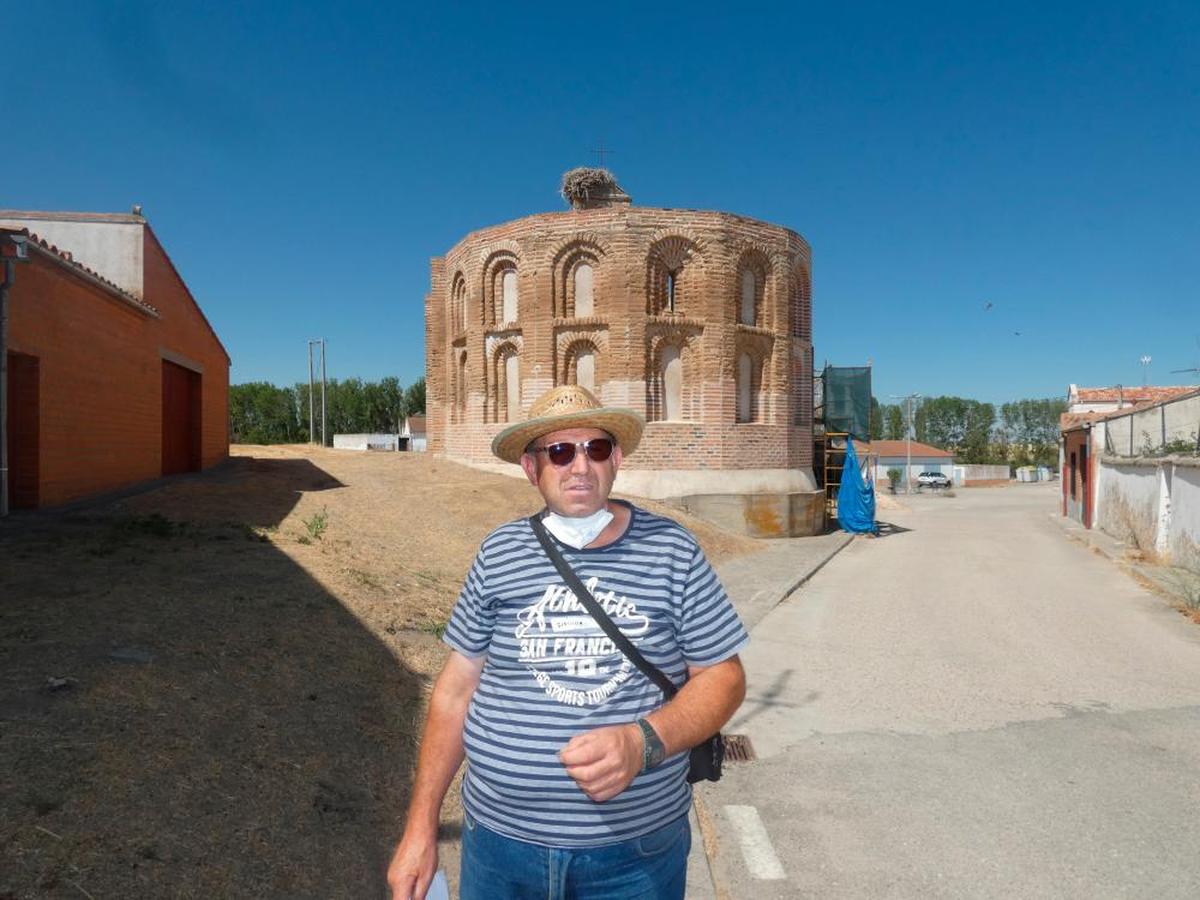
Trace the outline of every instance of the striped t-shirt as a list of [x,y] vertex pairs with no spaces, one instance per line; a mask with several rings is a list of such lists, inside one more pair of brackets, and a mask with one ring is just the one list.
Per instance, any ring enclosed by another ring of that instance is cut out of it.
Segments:
[[[461,792],[466,813],[489,829],[520,840],[563,848],[597,846],[635,838],[665,825],[687,812],[692,795],[685,778],[689,754],[680,752],[648,772],[639,774],[623,793],[601,804],[589,799],[567,773],[556,755],[573,736],[598,727],[631,722],[664,704],[662,693],[622,654],[578,602],[540,546],[527,519],[503,525],[485,539],[469,573],[445,633],[445,642],[466,656],[488,655],[469,709],[463,734],[468,764]],[[677,523],[632,506],[627,532],[609,546],[581,550],[559,545],[565,559],[628,638],[677,685],[684,684],[688,666],[710,666],[733,656],[749,639],[722,586],[694,538]]]

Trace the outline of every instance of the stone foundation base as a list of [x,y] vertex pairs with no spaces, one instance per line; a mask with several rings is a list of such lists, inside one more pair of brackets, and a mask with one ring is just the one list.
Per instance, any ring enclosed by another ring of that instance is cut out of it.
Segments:
[[667,501],[691,514],[709,521],[727,530],[758,538],[804,537],[825,533],[824,491],[813,491],[786,493],[720,494],[689,495]]
[[817,489],[811,468],[777,469],[682,469],[666,470],[623,469],[617,476],[614,491],[660,500],[697,495],[763,494],[786,494],[813,491]]
[[[730,531],[763,538],[812,536],[824,532],[824,492],[816,488],[810,469],[682,470],[626,470],[619,472],[613,493],[664,501]],[[498,462],[484,463],[453,460],[480,470],[524,478],[523,470],[518,466]]]

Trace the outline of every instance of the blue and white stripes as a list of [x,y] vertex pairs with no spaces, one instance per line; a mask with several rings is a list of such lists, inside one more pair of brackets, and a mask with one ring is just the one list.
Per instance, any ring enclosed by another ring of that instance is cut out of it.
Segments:
[[[597,846],[636,837],[661,827],[685,813],[691,800],[686,778],[687,754],[676,754],[654,770],[641,774],[623,794],[599,805],[588,798],[568,775],[556,756],[572,736],[597,727],[630,722],[664,704],[661,692],[617,650],[566,586],[542,550],[526,519],[503,525],[486,538],[467,577],[444,637],[452,648],[468,656],[487,655],[480,682],[470,706],[464,733],[468,764],[462,799],[469,814],[490,829],[515,838],[556,847]],[[705,667],[731,657],[749,640],[718,579],[692,536],[675,522],[633,506],[627,533],[605,548],[578,550],[560,545],[562,554],[611,617],[648,660],[681,686],[689,666]]]

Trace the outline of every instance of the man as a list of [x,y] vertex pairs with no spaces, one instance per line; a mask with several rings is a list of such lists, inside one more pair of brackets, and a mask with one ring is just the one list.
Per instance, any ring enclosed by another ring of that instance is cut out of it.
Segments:
[[681,689],[670,702],[615,646],[563,582],[525,518],[503,525],[485,539],[466,580],[444,637],[452,650],[433,690],[405,830],[388,872],[393,900],[422,900],[437,867],[437,819],[446,790],[464,758],[461,896],[464,900],[511,898],[683,898],[690,841],[688,751],[719,730],[743,700],[746,679],[737,654],[749,638],[693,536],[675,522],[608,497],[624,455],[637,448],[645,422],[632,410],[605,408],[584,388],[563,385],[535,401],[529,420],[504,429],[492,444],[495,456],[520,465],[547,505],[542,520],[565,558],[620,630]]

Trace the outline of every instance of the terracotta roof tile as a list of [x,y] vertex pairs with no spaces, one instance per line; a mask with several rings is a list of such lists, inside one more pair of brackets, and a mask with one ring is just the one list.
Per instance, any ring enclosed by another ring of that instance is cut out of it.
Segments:
[[1132,404],[1141,403],[1152,403],[1173,398],[1197,390],[1197,386],[1127,386],[1119,388],[1115,386],[1100,388],[1078,388],[1075,401],[1085,403],[1111,403],[1123,402]]
[[[906,456],[908,443],[903,440],[876,440],[867,445],[867,451],[873,455],[889,458]],[[953,453],[916,441],[911,441],[911,456],[953,458]],[[864,446],[857,443],[856,447]]]
[[0,226],[0,233],[20,235],[26,237],[31,245],[81,273],[90,280],[127,302],[157,317],[160,313],[157,308],[129,293],[95,271],[75,261],[71,252],[59,248],[26,228],[14,228]]

